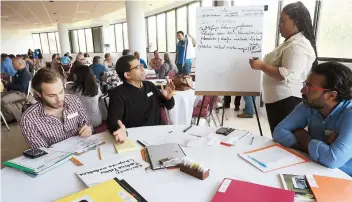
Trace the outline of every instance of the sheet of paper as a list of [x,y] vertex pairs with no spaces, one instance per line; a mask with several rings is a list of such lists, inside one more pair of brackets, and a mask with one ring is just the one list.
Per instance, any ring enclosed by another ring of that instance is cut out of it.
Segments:
[[304,159],[300,158],[300,157],[289,152],[277,146],[274,146],[269,148],[255,152],[247,154],[249,156],[263,163],[270,169],[280,168],[285,166],[290,165],[296,164],[304,161]]
[[209,146],[213,145],[216,141],[217,139],[214,137],[198,137],[194,138],[185,140],[184,144],[183,145],[183,146],[190,147],[202,147]]
[[93,137],[87,137],[73,136],[75,137],[71,137],[63,141],[53,145],[49,148],[52,150],[70,153],[76,153],[74,152],[81,153],[91,149],[95,149],[99,144],[103,143],[103,141],[99,139],[92,136]]
[[247,131],[240,130],[236,130],[231,133],[229,138],[225,141],[222,141],[228,144],[230,144],[235,145],[237,141],[238,141],[245,138],[251,134]]
[[82,180],[86,185],[90,187],[96,184],[104,182],[104,181],[112,179],[116,177],[119,178],[123,177],[123,174],[127,172],[132,172],[135,170],[137,170],[147,166],[147,163],[143,162],[137,162],[134,158],[130,157],[124,157],[112,161],[105,164],[102,164],[86,168],[83,168],[77,172],[76,171],[77,174]]

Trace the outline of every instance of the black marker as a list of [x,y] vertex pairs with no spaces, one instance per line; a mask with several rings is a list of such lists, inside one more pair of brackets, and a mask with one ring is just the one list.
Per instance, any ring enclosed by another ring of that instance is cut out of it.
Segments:
[[141,146],[146,147],[146,145],[140,141],[138,140],[137,139],[137,144],[138,142]]
[[184,130],[183,132],[185,133],[186,132],[193,126],[191,125],[185,129]]

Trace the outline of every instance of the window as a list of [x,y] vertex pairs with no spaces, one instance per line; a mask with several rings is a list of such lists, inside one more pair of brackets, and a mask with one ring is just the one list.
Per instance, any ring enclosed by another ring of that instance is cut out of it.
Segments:
[[197,3],[193,3],[189,5],[188,10],[188,24],[189,28],[188,33],[195,38],[196,38],[196,13],[197,7],[200,7],[200,2],[195,2]]
[[177,12],[177,31],[183,31],[185,34],[188,33],[187,26],[187,7],[185,6],[183,7],[182,7],[176,10]]
[[41,32],[40,37],[42,48],[42,53],[50,53],[49,50],[48,40],[47,33],[42,33]]
[[[314,22],[315,3],[315,1],[303,0],[300,1],[305,5],[309,12],[311,17],[312,23]],[[282,9],[283,8],[287,5],[291,3],[298,2],[295,0],[285,0],[284,2],[283,0],[283,4],[282,7],[283,5]],[[284,40],[284,38],[280,35],[279,40],[280,45]]]
[[115,34],[116,46],[117,52],[122,52],[124,48],[123,36],[122,25],[123,24],[115,24]]
[[322,1],[320,13],[319,23],[317,35],[317,51],[319,57],[326,57],[345,58],[352,59],[352,52],[351,48],[352,40],[352,24],[350,20],[352,17],[352,1]]
[[60,42],[58,32],[55,32],[56,42],[58,50],[56,51],[59,53],[61,53]]
[[52,53],[58,53],[57,50],[57,46],[55,37],[55,33],[48,33],[49,49],[51,54]]
[[235,6],[243,6],[268,5],[268,9],[269,10],[265,11],[264,18],[264,23],[263,38],[262,43],[263,54],[267,54],[275,49],[276,38],[276,34],[278,30],[277,24],[278,10],[278,1],[264,0],[235,0]]
[[154,16],[150,17],[148,17],[148,39],[149,45],[148,43],[149,51],[152,52],[157,49],[157,44],[156,27],[156,17]]
[[166,33],[165,22],[166,24],[165,17],[165,13],[163,13],[158,15],[157,16],[157,32],[158,48],[159,52],[166,52]]
[[87,48],[87,52],[91,53],[94,52],[93,41],[92,31],[90,27],[89,29],[85,29],[86,44]]
[[176,50],[176,37],[175,20],[175,10],[174,10],[167,13],[167,51],[170,52],[175,52]]
[[124,49],[128,49],[129,48],[128,35],[127,23],[123,23],[122,27],[123,25],[123,37],[124,45]]
[[84,29],[80,29],[79,31],[78,29],[78,37],[79,47],[79,51],[83,53],[87,52],[86,47],[85,34]]
[[32,34],[34,49],[42,49],[41,46],[40,38],[39,34]]
[[109,32],[111,37],[110,40],[111,44],[110,42],[110,51],[113,52],[117,52],[116,49],[115,33],[115,30],[114,25],[110,25],[109,28]]
[[93,27],[92,29],[91,27],[92,33],[93,42],[94,48],[94,52],[97,53],[101,53],[103,52],[102,35],[102,27]]

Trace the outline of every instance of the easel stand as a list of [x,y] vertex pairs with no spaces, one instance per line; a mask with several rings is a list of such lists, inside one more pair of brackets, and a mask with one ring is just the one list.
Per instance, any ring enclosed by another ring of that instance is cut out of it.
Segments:
[[[263,136],[263,134],[259,117],[257,107],[255,101],[255,96],[260,96],[260,93],[252,92],[212,92],[196,92],[196,95],[203,95],[201,106],[200,110],[201,108],[202,110],[204,103],[206,94],[207,95],[211,96],[210,95],[214,96],[214,94],[220,96],[224,95],[225,96],[251,96],[252,98],[253,103],[256,115],[256,117],[260,133],[261,136]],[[223,126],[224,117],[225,111],[224,102],[223,100],[222,113],[222,118],[220,126]],[[198,116],[196,125],[198,126],[200,121],[201,113],[199,113]],[[218,95],[221,94],[223,95]]]

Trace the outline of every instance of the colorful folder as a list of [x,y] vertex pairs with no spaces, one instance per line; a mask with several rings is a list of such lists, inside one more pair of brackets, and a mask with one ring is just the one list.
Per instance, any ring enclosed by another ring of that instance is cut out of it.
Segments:
[[294,202],[294,192],[282,189],[265,186],[257,184],[225,178],[219,187],[216,193],[211,202],[233,202],[235,201],[246,202]]
[[315,175],[307,175],[306,177],[310,187],[317,201],[318,202],[352,202],[352,180],[342,179],[338,178],[330,177]]

